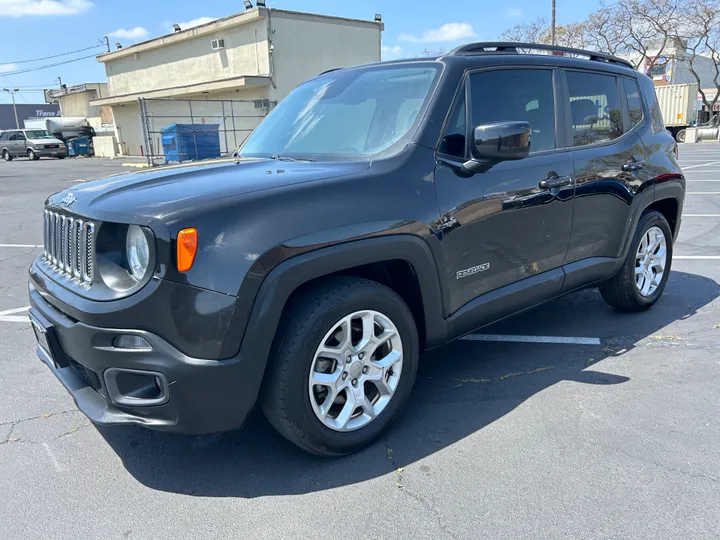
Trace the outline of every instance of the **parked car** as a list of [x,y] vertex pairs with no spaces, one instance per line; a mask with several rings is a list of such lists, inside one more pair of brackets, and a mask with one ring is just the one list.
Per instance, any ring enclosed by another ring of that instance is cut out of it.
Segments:
[[56,138],[46,130],[38,129],[21,129],[19,130],[9,130],[0,134],[0,153],[6,161],[10,161],[15,157],[26,157],[32,160],[37,160],[41,157],[51,157],[61,159],[67,157],[67,149],[63,141]]
[[163,168],[83,184],[51,196],[45,204],[45,251],[30,266],[30,315],[39,343],[38,354],[94,423],[135,425],[196,435],[239,428],[257,401],[281,435],[309,452],[330,457],[354,452],[376,439],[399,414],[411,394],[421,353],[504,317],[587,287],[599,287],[605,301],[621,311],[642,311],[656,303],[667,283],[684,200],[685,181],[675,155],[676,143],[664,127],[652,81],[623,60],[605,54],[536,45],[483,43],[466,45],[440,58],[385,62],[333,71],[303,83],[270,113],[230,161]]

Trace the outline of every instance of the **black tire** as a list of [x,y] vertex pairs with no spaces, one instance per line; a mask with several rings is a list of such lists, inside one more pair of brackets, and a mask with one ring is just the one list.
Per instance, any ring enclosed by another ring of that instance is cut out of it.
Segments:
[[38,157],[32,149],[28,149],[27,151],[27,155],[28,159],[33,160],[39,160],[39,155]]
[[12,161],[13,158],[7,150],[4,150],[3,153],[3,158],[4,160],[9,162]]
[[58,156],[57,159],[60,160],[65,159],[65,156]]
[[684,129],[677,132],[676,137],[676,141],[679,143],[684,143],[686,139],[686,137],[687,131]]
[[[619,273],[612,278],[601,284],[599,288],[605,302],[619,310],[630,312],[636,312],[648,309],[660,298],[666,285],[671,269],[673,250],[671,230],[664,216],[657,211],[648,211],[642,215],[636,230],[625,261]],[[647,296],[643,296],[638,289],[635,280],[636,254],[642,238],[651,227],[657,227],[663,232],[666,242],[667,255],[666,264],[661,282],[653,293]]]
[[[338,277],[320,280],[298,295],[286,309],[277,331],[260,397],[260,403],[267,420],[281,435],[304,450],[319,456],[339,456],[356,452],[377,439],[401,411],[408,399],[416,377],[419,355],[419,344],[416,326],[412,314],[402,298],[392,290],[374,281],[351,277]],[[399,381],[391,401],[370,423],[354,431],[338,432],[326,426],[317,418],[310,403],[308,379],[316,350],[324,336],[344,317],[357,311],[368,309],[378,311],[390,318],[399,332],[403,350],[403,363]]]

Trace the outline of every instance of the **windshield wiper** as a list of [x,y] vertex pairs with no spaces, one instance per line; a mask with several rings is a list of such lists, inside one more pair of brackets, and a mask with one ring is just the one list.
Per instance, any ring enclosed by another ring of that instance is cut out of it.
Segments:
[[315,162],[315,160],[307,158],[295,158],[287,156],[283,156],[276,154],[271,154],[270,159],[283,161],[290,162]]

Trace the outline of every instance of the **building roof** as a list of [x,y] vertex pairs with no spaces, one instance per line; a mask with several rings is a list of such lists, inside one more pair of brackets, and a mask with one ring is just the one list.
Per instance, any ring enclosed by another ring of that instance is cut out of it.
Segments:
[[318,19],[331,24],[342,24],[356,26],[375,26],[384,31],[384,24],[380,22],[365,20],[323,15],[271,8],[259,7],[212,21],[208,23],[155,38],[97,56],[99,62],[108,62],[134,54],[134,53],[167,46],[208,34],[214,33],[218,31],[248,23],[271,16],[284,16],[294,18],[309,18]]

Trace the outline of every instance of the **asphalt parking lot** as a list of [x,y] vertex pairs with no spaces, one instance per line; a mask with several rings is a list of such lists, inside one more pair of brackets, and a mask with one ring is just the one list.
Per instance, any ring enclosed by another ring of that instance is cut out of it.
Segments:
[[[130,427],[96,428],[79,412],[61,385],[35,355],[35,340],[27,319],[26,270],[42,242],[42,207],[47,195],[78,182],[126,171],[117,161],[96,159],[0,163],[0,499],[0,537],[37,539],[280,538],[674,538],[720,538],[720,221],[720,144],[682,145],[679,155],[688,179],[688,193],[671,275],[664,296],[650,312],[630,315],[611,311],[594,289],[580,292],[482,330],[496,341],[458,341],[423,356],[415,392],[400,420],[381,442],[354,456],[332,460],[313,458],[280,439],[257,413],[241,431],[197,438],[171,435]],[[529,336],[526,342],[512,342],[508,335]]]

